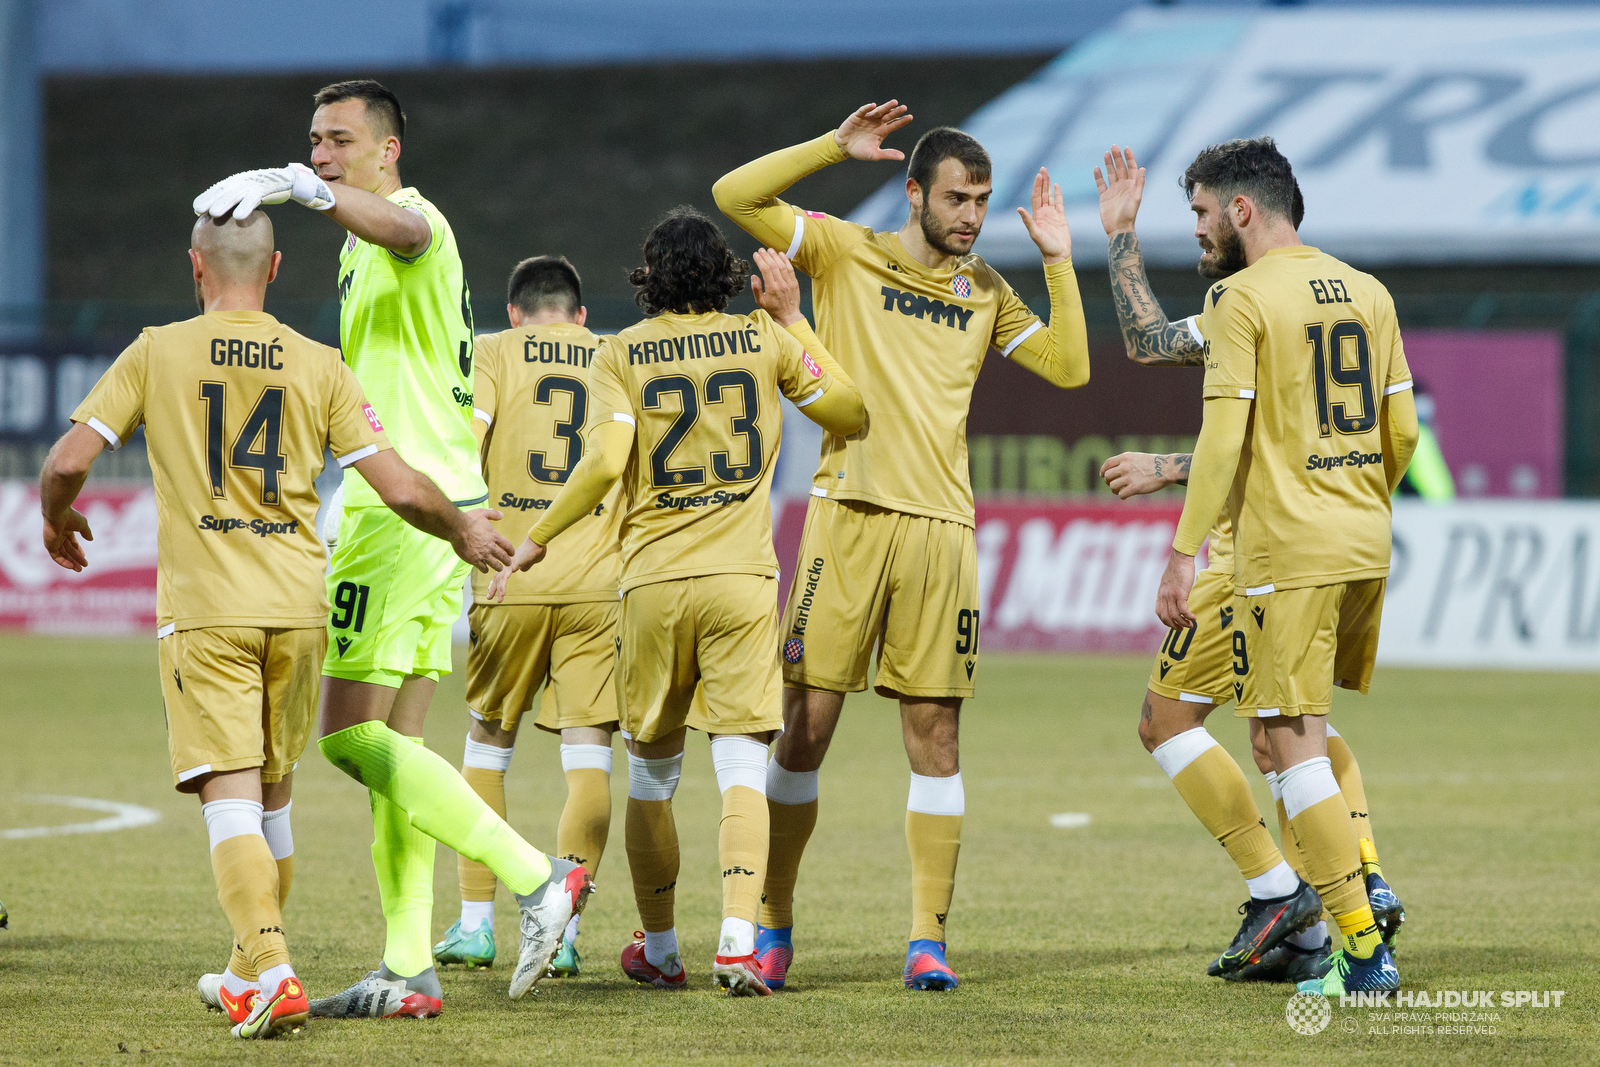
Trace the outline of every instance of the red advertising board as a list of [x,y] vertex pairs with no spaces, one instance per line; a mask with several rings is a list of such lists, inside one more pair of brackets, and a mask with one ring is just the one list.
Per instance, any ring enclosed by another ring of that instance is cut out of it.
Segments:
[[[979,504],[976,511],[982,647],[988,651],[1015,650],[1125,652],[1150,652],[1159,646],[1164,631],[1154,614],[1155,596],[1181,511],[1181,504],[1112,501],[1107,503],[1061,504]],[[794,573],[807,500],[786,500],[779,511],[775,540],[786,577]]]
[[95,539],[84,546],[91,565],[81,573],[60,568],[44,550],[37,487],[25,481],[0,481],[0,627],[47,631],[154,631],[156,626],[157,520],[154,490],[147,486],[84,489],[76,505],[89,521]]

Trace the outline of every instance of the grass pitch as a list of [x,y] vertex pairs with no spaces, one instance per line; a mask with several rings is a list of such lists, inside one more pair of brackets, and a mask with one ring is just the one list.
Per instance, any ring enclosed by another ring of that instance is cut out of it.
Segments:
[[[678,924],[694,987],[682,995],[638,989],[621,976],[616,957],[636,924],[623,846],[624,773],[614,777],[614,829],[579,943],[587,972],[520,1004],[505,999],[506,958],[515,954],[515,916],[502,890],[497,932],[503,963],[491,972],[445,973],[446,1015],[433,1021],[320,1022],[290,1039],[244,1047],[198,1002],[194,978],[223,964],[230,933],[216,904],[198,801],[171,791],[153,643],[11,636],[0,640],[0,828],[63,824],[96,816],[22,800],[26,794],[65,794],[140,804],[162,812],[158,824],[101,834],[0,840],[0,891],[13,928],[0,934],[0,1063],[484,1063],[775,1062],[1370,1063],[1586,1063],[1600,1059],[1596,941],[1600,939],[1600,769],[1594,761],[1594,676],[1380,670],[1370,698],[1338,693],[1334,718],[1361,760],[1383,865],[1410,912],[1398,960],[1407,990],[1563,990],[1561,1008],[1493,1008],[1496,1019],[1402,1020],[1434,1032],[1395,1033],[1396,1022],[1335,1005],[1332,1026],[1309,1037],[1285,1024],[1286,986],[1235,986],[1204,976],[1205,963],[1232,936],[1243,891],[1235,871],[1138,744],[1134,727],[1148,663],[1144,658],[985,657],[980,698],[968,704],[963,742],[968,804],[960,878],[949,928],[952,962],[965,984],[951,995],[911,994],[899,982],[910,901],[902,819],[907,776],[893,704],[871,695],[853,696],[823,778],[821,815],[797,892],[797,958],[788,990],[770,999],[731,1001],[712,992],[709,976],[719,902],[715,853],[717,798],[706,742],[693,738],[676,804],[684,851]],[[376,964],[383,943],[365,795],[311,747],[295,783],[296,880],[285,919],[296,964],[315,996],[337,991]],[[508,779],[512,823],[549,850],[564,793],[555,738],[528,729]],[[460,672],[439,688],[428,743],[456,761],[466,726]],[[455,856],[439,849],[435,935],[456,918]],[[1223,712],[1211,732],[1249,769],[1245,727]],[[1058,830],[1050,815],[1087,812],[1089,826]],[[1492,1026],[1495,1033],[1438,1032],[1444,1026]],[[1264,812],[1271,798],[1250,771]]]

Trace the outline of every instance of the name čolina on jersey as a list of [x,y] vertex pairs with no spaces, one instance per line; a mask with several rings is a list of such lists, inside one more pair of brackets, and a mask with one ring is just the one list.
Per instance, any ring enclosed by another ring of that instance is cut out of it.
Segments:
[[744,329],[691,334],[684,336],[628,344],[629,366],[636,365],[721,357],[727,355],[760,353],[759,332],[753,325]]
[[529,338],[524,341],[524,361],[528,363],[559,364],[588,368],[592,360],[596,348],[557,341],[547,341]]
[[284,368],[277,358],[284,348],[274,338],[272,342],[247,341],[236,338],[224,338],[218,337],[211,340],[210,351],[210,362],[217,366],[272,369],[279,370]]

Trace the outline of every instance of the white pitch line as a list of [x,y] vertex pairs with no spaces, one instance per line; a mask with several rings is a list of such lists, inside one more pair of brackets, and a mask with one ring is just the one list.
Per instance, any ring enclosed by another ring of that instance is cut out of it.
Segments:
[[137,805],[91,798],[56,795],[28,795],[20,799],[27,803],[62,806],[109,813],[109,817],[91,821],[58,825],[7,829],[0,831],[0,839],[23,839],[72,834],[102,833],[148,825],[161,820],[161,814],[157,810]]
[[1049,819],[1051,827],[1066,829],[1087,827],[1091,822],[1091,817],[1089,813],[1079,812],[1066,812],[1051,815]]

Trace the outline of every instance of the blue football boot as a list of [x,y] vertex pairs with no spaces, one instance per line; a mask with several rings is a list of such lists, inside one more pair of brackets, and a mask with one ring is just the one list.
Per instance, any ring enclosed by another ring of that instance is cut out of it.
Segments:
[[958,987],[959,980],[945,960],[946,943],[920,938],[909,942],[906,963],[903,975],[904,984],[908,988],[925,991],[948,991]]

